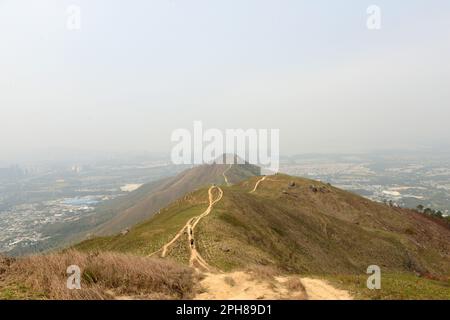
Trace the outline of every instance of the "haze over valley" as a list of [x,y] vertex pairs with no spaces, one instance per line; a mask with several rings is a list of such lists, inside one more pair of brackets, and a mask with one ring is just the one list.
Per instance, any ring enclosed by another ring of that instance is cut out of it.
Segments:
[[[184,317],[194,310],[207,317],[205,305],[214,300],[254,300],[268,306],[260,300],[303,300],[402,299],[415,300],[450,298],[450,0],[349,1],[247,0],[240,1],[176,0],[42,0],[36,1],[0,0],[0,300],[180,300]],[[149,303],[150,313],[166,305]],[[189,309],[189,300],[197,300],[199,309]]]
[[[188,166],[174,166],[165,156],[144,156],[131,162],[121,158],[96,162],[51,164],[31,166],[12,166],[0,169],[0,178],[2,182],[0,186],[0,224],[2,231],[0,235],[0,252],[16,255],[34,253],[66,245],[91,233],[105,218],[96,219],[97,211],[102,210],[102,206],[135,190],[142,185],[174,176]],[[424,154],[406,151],[400,154],[395,152],[356,154],[311,154],[282,157],[280,172],[295,176],[306,177],[330,183],[345,190],[351,191],[378,202],[392,202],[400,207],[415,208],[419,205],[442,211],[447,216],[450,208],[450,157],[443,153]],[[127,227],[125,223],[121,227],[113,229],[118,232]]]

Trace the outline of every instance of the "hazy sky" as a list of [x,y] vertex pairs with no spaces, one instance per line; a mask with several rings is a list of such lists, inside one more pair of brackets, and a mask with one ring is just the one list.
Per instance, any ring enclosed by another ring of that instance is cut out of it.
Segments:
[[[165,152],[171,149],[170,134],[176,128],[192,128],[193,120],[201,120],[206,128],[280,128],[282,153],[363,151],[381,148],[408,148],[448,144],[450,132],[450,0],[404,1],[199,0],[132,0],[128,1],[98,0],[0,0],[0,159],[4,160],[56,148],[102,152],[148,150]],[[73,3],[81,7],[81,30],[71,31],[67,28],[67,7]],[[367,30],[367,6],[375,4],[381,8],[381,30]]]

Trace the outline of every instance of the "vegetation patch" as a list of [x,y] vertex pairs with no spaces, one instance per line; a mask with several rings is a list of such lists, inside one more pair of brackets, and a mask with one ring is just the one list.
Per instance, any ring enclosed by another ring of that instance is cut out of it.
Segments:
[[[60,253],[22,258],[15,260],[3,273],[0,282],[0,298],[5,299],[55,299],[59,300],[88,299],[123,299],[127,298],[140,299],[188,299],[193,297],[197,281],[197,277],[191,268],[169,261],[107,252],[88,254],[72,250]],[[71,290],[67,288],[67,267],[73,265],[79,266],[81,270],[81,289]]]
[[371,290],[367,288],[367,281],[368,275],[325,275],[320,277],[328,279],[333,285],[349,291],[358,299],[393,300],[425,300],[429,299],[444,300],[450,300],[450,281],[443,281],[433,280],[407,273],[390,273],[381,275],[381,289],[377,289]]

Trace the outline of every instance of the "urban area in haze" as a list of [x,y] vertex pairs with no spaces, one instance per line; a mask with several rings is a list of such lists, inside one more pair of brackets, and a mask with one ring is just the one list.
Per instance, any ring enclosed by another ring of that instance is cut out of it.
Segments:
[[[345,0],[132,0],[0,0],[0,300],[179,300],[183,307],[177,314],[207,317],[210,300],[246,300],[268,305],[270,300],[450,300],[450,2],[446,0]],[[200,302],[197,309],[186,309],[189,299]],[[165,306],[154,304],[146,310]]]

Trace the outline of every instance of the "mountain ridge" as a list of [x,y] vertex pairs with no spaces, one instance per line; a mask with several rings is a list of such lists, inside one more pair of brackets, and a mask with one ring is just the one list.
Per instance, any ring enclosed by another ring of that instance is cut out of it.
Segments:
[[[308,273],[359,273],[373,263],[387,270],[444,276],[450,274],[450,230],[407,209],[393,208],[361,197],[317,181],[278,174],[266,177],[253,177],[232,186],[220,186],[224,196],[214,207],[212,213],[199,222],[195,241],[197,250],[206,261],[216,269],[226,271],[238,270],[251,265],[272,265],[287,272]],[[75,247],[82,250],[108,250],[147,255],[159,249],[177,233],[189,220],[201,214],[208,207],[207,189],[200,189],[189,194],[164,209],[157,215],[131,229],[128,234],[89,240]],[[171,250],[168,257],[185,264],[189,261],[188,235],[184,234]]]
[[[145,185],[128,195],[124,198],[115,200],[114,205],[120,201],[122,202],[122,208],[117,212],[107,221],[96,228],[92,233],[95,235],[109,235],[120,232],[129,227],[149,218],[161,209],[192,191],[210,184],[221,184],[225,183],[232,184],[237,183],[251,176],[260,175],[260,168],[247,163],[230,165],[213,163],[201,165],[188,169],[173,177]],[[111,210],[106,203],[101,210]],[[123,203],[129,203],[129,205],[124,206]],[[133,197],[137,194],[141,195],[138,197]]]
[[[156,214],[132,227],[126,232],[88,239],[60,252],[15,259],[0,256],[0,298],[29,299],[324,299],[450,299],[449,275],[450,271],[450,225],[414,211],[377,203],[319,181],[279,174],[268,176],[252,176],[233,185],[226,183],[228,172],[233,172],[232,165],[215,170],[218,181],[189,192],[160,210]],[[81,267],[83,290],[65,290],[65,278],[66,265],[75,264]],[[379,265],[382,273],[382,290],[369,290],[366,286],[368,265]]]

